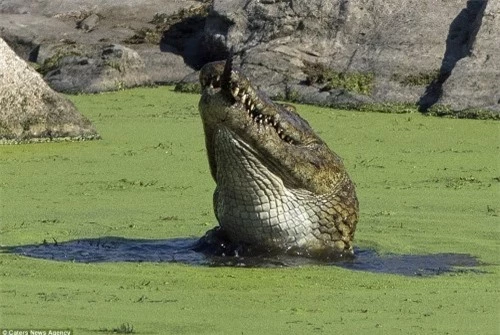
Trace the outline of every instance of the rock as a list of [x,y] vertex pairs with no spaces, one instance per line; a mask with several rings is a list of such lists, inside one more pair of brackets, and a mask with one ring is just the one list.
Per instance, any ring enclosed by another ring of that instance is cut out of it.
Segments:
[[[286,96],[291,85],[299,101],[311,103],[320,102],[331,106],[346,105],[360,108],[367,104],[420,104],[427,110],[434,102],[427,104],[426,98],[434,83],[443,79],[443,72],[451,72],[457,62],[467,54],[472,36],[479,28],[483,14],[481,10],[487,2],[480,0],[447,1],[436,4],[430,1],[407,1],[403,7],[399,1],[363,0],[346,0],[326,2],[321,0],[297,0],[292,2],[248,0],[214,0],[213,7],[205,25],[204,52],[212,60],[223,59],[230,47],[239,57],[239,63],[243,69],[260,88],[274,96]],[[490,72],[491,65],[479,61],[470,65],[468,75],[474,73],[478,79],[476,95],[489,96],[482,104],[477,98],[477,108],[489,108],[495,97],[490,88],[498,86],[495,75],[481,76],[485,72]],[[324,81],[308,82],[308,71],[319,64],[329,74]],[[352,90],[352,77],[372,78],[365,91]],[[469,106],[473,98],[470,93],[463,95],[450,84],[450,90],[464,97],[459,105],[463,107]],[[498,46],[477,43],[478,47],[489,49],[483,54],[498,54]],[[499,42],[500,29],[490,29],[488,40]],[[490,13],[499,16],[496,3]]]
[[12,51],[2,38],[0,39],[0,143],[12,143],[64,139],[94,139],[99,137],[89,120],[82,116],[71,102],[49,88],[40,75],[30,66]]
[[490,1],[482,3],[484,14],[477,18],[474,25],[478,30],[469,52],[466,56],[457,61],[449,76],[442,86],[442,93],[432,111],[436,113],[468,113],[472,117],[482,117],[477,109],[484,109],[496,112],[497,117],[500,111],[500,45],[499,41],[500,23],[500,2]]
[[169,84],[176,83],[183,79],[187,75],[193,71],[193,69],[185,63],[184,58],[176,53],[170,52],[163,52],[158,48],[152,48],[148,45],[141,44],[134,46],[134,48],[144,61],[146,70],[146,74],[150,77],[151,81],[158,84]]
[[[2,0],[0,4],[0,35],[23,59],[42,64],[45,58],[37,59],[38,49],[45,50],[53,49],[56,44],[72,43],[85,49],[87,45],[89,50],[110,45],[121,45],[137,52],[145,65],[140,72],[142,72],[138,85],[148,84],[152,81],[160,83],[175,83],[193,70],[190,66],[190,62],[183,59],[182,54],[193,54],[192,49],[200,49],[193,45],[193,31],[185,40],[190,39],[189,45],[184,47],[187,51],[167,48],[168,44],[160,45],[159,41],[162,37],[162,32],[156,33],[157,23],[152,22],[158,17],[167,18],[182,12],[189,14],[188,8],[200,6],[200,1],[194,0],[179,1],[161,0],[75,0],[57,3],[49,0],[31,1],[21,0]],[[151,41],[147,40],[137,44],[128,43],[134,36],[156,34]],[[89,58],[97,57],[96,62],[99,63],[100,53],[87,52]],[[176,35],[183,34],[187,25],[180,25],[181,30],[172,30]],[[177,36],[176,45],[184,44],[183,36]],[[122,73],[114,73],[119,76],[114,82],[123,82]],[[94,75],[102,75],[101,71],[95,71]],[[204,25],[198,24],[201,33]],[[109,85],[102,85],[107,90]],[[150,80],[143,80],[146,76]],[[109,72],[108,77],[114,74]],[[69,84],[64,87],[75,85]]]
[[23,15],[37,15],[56,18],[63,20],[69,19],[74,21],[75,17],[80,20],[90,13],[96,13],[109,21],[104,25],[108,26],[108,23],[125,25],[130,24],[142,23],[152,19],[155,13],[160,12],[175,12],[198,3],[196,0],[187,0],[182,2],[167,0],[79,0],[65,1],[39,0],[35,1],[31,0],[3,0],[0,3],[0,13]]
[[[159,0],[79,0],[60,2],[45,0],[34,1],[2,0],[0,4],[0,34],[19,55],[44,67],[44,61],[56,53],[59,44],[74,44],[85,56],[66,57],[60,73],[54,72],[45,78],[57,89],[77,87],[69,76],[80,75],[79,69],[86,69],[85,78],[96,77],[100,85],[94,85],[91,91],[124,87],[150,83],[176,83],[208,61],[224,59],[230,48],[234,49],[236,62],[257,86],[271,96],[308,103],[364,109],[368,106],[380,106],[387,112],[392,104],[397,109],[413,106],[413,110],[431,111],[433,107],[453,113],[461,110],[478,109],[498,112],[498,42],[500,38],[498,1],[484,0],[430,1],[408,0],[403,3],[397,0],[341,0],[337,1],[309,0],[280,1],[274,0],[191,0],[181,1]],[[145,66],[133,66],[132,74],[125,81],[120,71],[97,70],[102,64],[102,49],[109,45],[117,45],[137,51]],[[324,75],[310,76],[319,68],[324,71]],[[91,65],[84,66],[85,58]]]
[[60,92],[73,93],[93,93],[105,91],[109,91],[138,86],[150,85],[151,81],[145,70],[144,62],[137,52],[129,48],[117,44],[105,45],[60,44],[42,46],[39,51],[38,59],[41,64],[41,71],[48,84],[54,89]]
[[89,32],[93,31],[96,27],[100,19],[100,18],[97,14],[93,13],[86,17],[82,20],[77,23],[77,28],[80,29],[84,30],[85,32]]

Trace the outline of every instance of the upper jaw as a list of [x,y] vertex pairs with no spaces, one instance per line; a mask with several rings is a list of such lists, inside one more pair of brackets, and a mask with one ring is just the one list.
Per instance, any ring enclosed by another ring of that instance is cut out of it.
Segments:
[[247,113],[248,119],[258,126],[269,126],[273,128],[280,139],[285,142],[290,144],[297,145],[301,143],[300,137],[290,131],[286,125],[287,123],[279,113],[283,108],[270,100],[251,85],[249,79],[239,71],[227,68],[229,60],[210,63],[204,66],[200,73],[200,83],[205,97],[215,97],[215,95],[220,94],[218,101],[224,100],[228,107],[233,107]]

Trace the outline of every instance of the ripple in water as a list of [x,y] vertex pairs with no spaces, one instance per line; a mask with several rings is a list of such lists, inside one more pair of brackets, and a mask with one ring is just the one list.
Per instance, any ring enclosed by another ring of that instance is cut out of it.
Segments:
[[17,254],[29,257],[60,261],[66,261],[87,263],[102,262],[173,262],[199,266],[269,267],[291,267],[309,265],[326,265],[342,267],[353,270],[402,275],[407,276],[430,276],[453,272],[484,272],[473,268],[481,264],[476,257],[466,254],[443,253],[423,255],[400,255],[392,254],[380,255],[375,250],[367,249],[361,249],[355,250],[355,258],[327,261],[297,256],[281,255],[265,255],[246,257],[230,257],[208,255],[194,250],[198,242],[198,238],[179,238],[158,240],[138,239],[129,239],[118,237],[105,237],[101,238],[73,240],[59,243],[47,243],[0,248],[4,252]]

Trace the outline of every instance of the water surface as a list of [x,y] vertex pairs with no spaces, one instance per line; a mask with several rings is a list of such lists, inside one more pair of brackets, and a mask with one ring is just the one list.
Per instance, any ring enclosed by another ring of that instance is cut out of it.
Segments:
[[193,250],[198,240],[197,238],[151,239],[130,239],[118,237],[103,237],[99,238],[78,239],[60,243],[56,242],[8,247],[2,247],[2,251],[30,257],[61,261],[66,261],[87,263],[102,262],[175,262],[198,266],[272,267],[289,267],[311,265],[337,266],[353,270],[381,273],[396,274],[407,276],[430,276],[453,272],[483,272],[474,268],[481,264],[476,257],[468,254],[454,253],[444,253],[420,255],[412,254],[380,254],[371,249],[356,249],[354,258],[328,261],[297,256],[279,255],[244,257],[228,257],[208,255]]

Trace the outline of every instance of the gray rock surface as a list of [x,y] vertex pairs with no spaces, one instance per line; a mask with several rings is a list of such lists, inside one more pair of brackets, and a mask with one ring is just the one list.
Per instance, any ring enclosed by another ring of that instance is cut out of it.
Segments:
[[[240,63],[243,68],[262,89],[275,96],[288,96],[292,87],[295,100],[333,106],[339,105],[356,106],[385,103],[404,103],[419,104],[426,109],[438,100],[441,92],[432,85],[442,73],[451,72],[458,65],[454,75],[457,84],[441,82],[444,90],[441,103],[449,103],[455,96],[461,96],[461,100],[454,105],[454,109],[479,108],[496,108],[494,87],[498,87],[498,62],[485,62],[487,55],[498,54],[500,31],[495,25],[498,15],[498,2],[491,1],[484,23],[491,28],[480,29],[486,1],[480,0],[445,1],[441,2],[413,0],[397,1],[363,0],[346,1],[298,0],[291,2],[250,0],[246,1],[235,0],[231,1],[214,0],[213,11],[207,20],[205,44],[208,53],[216,60],[224,57],[224,45],[234,48],[235,53],[240,55]],[[360,75],[374,76],[367,90],[350,90],[351,85],[334,80],[334,85],[325,86],[329,81],[312,82],[311,86],[302,85],[308,81],[308,68],[312,64],[320,64],[325,71],[335,72],[334,76],[346,77]],[[477,77],[476,84],[471,86],[461,86],[460,82],[471,76]],[[469,58],[469,48],[479,30],[478,43],[474,44],[475,53]],[[482,54],[483,60],[471,61],[475,54]],[[438,95],[425,100],[430,91]]]
[[68,44],[45,45],[39,49],[38,61],[41,65],[41,71],[45,74],[44,78],[52,88],[60,92],[75,93],[93,93],[105,91],[111,91],[131,87],[149,85],[151,81],[145,70],[144,62],[137,52],[129,48],[117,44],[105,45],[94,45]]
[[[83,47],[94,65],[102,63],[99,58],[104,47],[111,44],[135,50],[144,63],[144,68],[135,65],[131,76],[139,79],[130,85],[143,85],[150,81],[158,83],[176,83],[207,62],[225,58],[231,47],[236,55],[236,61],[258,86],[271,96],[320,105],[355,107],[400,105],[418,107],[423,111],[432,110],[433,106],[455,112],[473,109],[499,111],[498,87],[500,31],[498,27],[499,5],[497,0],[458,0],[454,1],[414,0],[297,0],[289,1],[267,0],[193,0],[189,1],[149,0],[80,0],[60,2],[45,0],[2,0],[0,4],[0,34],[23,58],[43,65],[44,55],[62,44]],[[46,79],[58,90],[72,85],[57,86],[52,83],[70,83],[81,59],[69,57],[57,77],[46,72]],[[119,77],[124,73],[105,70],[89,71],[89,75]],[[113,89],[113,85],[102,85],[95,90]],[[210,12],[206,15],[207,1],[211,2]],[[119,84],[122,80],[106,79]]]
[[12,51],[4,40],[0,38],[0,143],[12,143],[64,139],[91,139],[98,138],[98,134],[88,119],[82,116],[71,102],[50,88],[36,71]]
[[77,28],[80,29],[84,30],[86,32],[90,32],[94,30],[96,28],[100,18],[97,14],[93,13],[92,13],[77,23]]
[[[97,66],[101,63],[99,50],[111,45],[119,45],[129,55],[133,54],[130,48],[138,54],[131,57],[135,60],[129,75],[107,70],[92,70],[92,75],[97,76],[106,75],[108,79],[95,77],[97,81],[123,83],[124,86],[108,84],[93,88],[107,90],[114,88],[148,84],[152,81],[162,83],[174,83],[193,71],[176,50],[166,51],[157,43],[127,43],[135,36],[142,33],[155,33],[156,25],[152,22],[157,15],[169,16],[192,6],[199,5],[200,1],[138,0],[83,0],[56,2],[48,0],[2,0],[0,4],[0,35],[23,59],[43,65],[46,58],[39,56],[38,51],[58,49],[64,44],[72,45],[92,61],[93,65]],[[72,61],[66,59],[66,69],[62,69],[57,79],[56,89],[71,87],[70,92],[77,91],[77,87],[85,88],[88,79],[83,78],[82,83],[78,85],[78,78],[63,77],[77,73],[76,66],[71,65],[71,69],[67,68]],[[141,69],[136,65],[141,62],[146,65]],[[129,86],[126,82],[136,76]],[[126,66],[127,61],[123,61],[121,65]],[[116,80],[111,79],[116,75]]]
[[484,15],[477,20],[482,20],[482,23],[476,22],[475,26],[479,28],[477,35],[471,46],[469,54],[457,62],[448,79],[443,83],[442,94],[434,107],[439,108],[453,112],[457,112],[467,109],[472,109],[485,108],[493,111],[500,112],[500,2],[496,1],[489,1],[484,10]]

